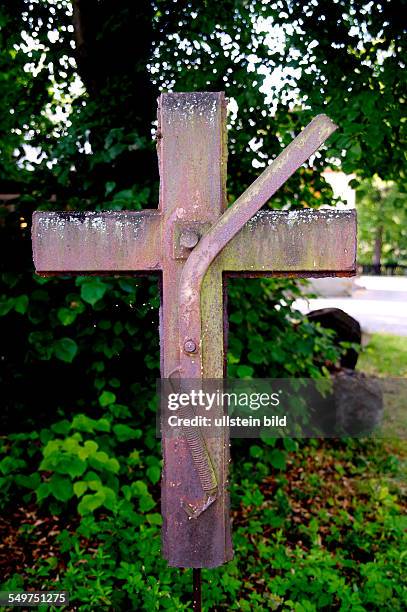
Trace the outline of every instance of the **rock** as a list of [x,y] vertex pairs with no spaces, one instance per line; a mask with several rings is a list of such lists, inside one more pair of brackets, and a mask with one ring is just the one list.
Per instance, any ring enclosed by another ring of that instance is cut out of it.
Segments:
[[[360,345],[362,336],[359,322],[342,310],[338,308],[325,308],[312,311],[307,315],[308,319],[313,322],[318,323],[324,328],[333,329],[336,333],[335,341],[338,345],[341,342],[350,342]],[[341,356],[341,367],[354,370],[356,366],[358,358],[358,353],[353,349],[349,349]]]
[[333,396],[335,408],[336,422],[336,428],[344,435],[355,436],[370,432],[376,428],[381,423],[383,414],[383,394],[381,386],[378,380],[367,376],[360,372],[356,372],[352,370],[341,370],[333,376]]

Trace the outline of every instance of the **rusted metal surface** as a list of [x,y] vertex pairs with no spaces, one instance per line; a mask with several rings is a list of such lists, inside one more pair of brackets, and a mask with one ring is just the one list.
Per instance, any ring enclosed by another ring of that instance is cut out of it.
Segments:
[[250,272],[258,275],[262,273],[277,272],[303,273],[307,277],[319,276],[325,271],[331,275],[356,273],[356,211],[350,211],[330,209],[317,210],[307,209],[295,211],[260,211],[246,224],[226,246],[218,256],[219,264],[224,271],[237,272]]
[[[226,333],[227,329],[225,275],[250,275],[279,274],[290,276],[352,275],[355,271],[355,214],[347,211],[257,212],[290,175],[315,151],[336,127],[325,115],[316,118],[226,212],[226,116],[224,93],[196,93],[191,94],[163,94],[159,100],[158,152],[160,173],[160,201],[158,210],[135,212],[79,213],[35,213],[33,219],[33,248],[36,270],[40,273],[104,273],[161,271],[160,341],[161,345],[161,377],[170,379],[181,390],[187,390],[190,379],[219,379],[221,385],[225,373]],[[208,437],[200,430],[186,432],[182,428],[163,440],[164,463],[162,484],[163,554],[171,566],[200,568],[220,566],[232,557],[227,480],[229,457],[229,441],[226,431],[223,437]]]
[[173,257],[176,259],[182,259],[186,260],[190,255],[192,248],[194,248],[205,233],[211,228],[211,222],[189,221],[179,221],[174,223],[173,232]]
[[[246,224],[218,255],[219,264],[223,271],[265,273],[274,271],[283,272],[301,272],[311,277],[315,273],[318,277],[325,270],[332,274],[343,273],[354,274],[356,269],[356,211],[318,210],[309,209],[296,211],[260,211]],[[93,214],[46,212],[34,212],[32,228],[35,266],[38,273],[63,272],[153,271],[161,269],[160,215],[159,211],[127,212],[116,211]],[[192,249],[210,226],[209,222],[203,223],[175,223],[173,257],[177,259],[187,259]]]
[[[168,94],[161,96],[159,103],[159,130],[161,137],[158,144],[160,175],[160,207],[163,215],[162,236],[162,250],[163,264],[161,326],[162,377],[180,378],[180,355],[189,339],[179,343],[179,286],[183,268],[190,255],[187,248],[179,242],[183,231],[195,231],[200,235],[220,217],[225,207],[226,161],[226,134],[225,101],[223,93],[203,93],[199,94]],[[162,487],[163,537],[163,553],[170,565],[180,567],[214,567],[232,558],[227,485],[226,487],[229,450],[227,438],[205,439],[203,432],[196,431],[194,438],[189,440],[181,428],[176,436],[163,440],[164,465]],[[202,300],[210,303],[210,308],[202,311],[202,323],[211,339],[205,363],[198,376],[223,378],[223,331],[222,327],[223,307],[221,277],[214,288],[211,283],[202,291]],[[188,353],[194,359],[194,351]]]
[[[189,338],[200,346],[202,330],[200,304],[202,283],[205,275],[214,259],[228,243],[251,218],[298,168],[317,150],[337,127],[326,115],[319,115],[300,133],[248,188],[212,227],[202,239],[189,258],[184,268],[180,282],[179,297],[180,309],[179,313],[180,347]],[[202,355],[200,347],[193,360],[184,350],[180,353],[181,373],[185,378],[199,378],[202,370]]]
[[33,256],[36,272],[114,272],[140,270],[157,270],[161,268],[160,217],[159,211],[145,211],[77,212],[37,212],[33,214],[32,232]]

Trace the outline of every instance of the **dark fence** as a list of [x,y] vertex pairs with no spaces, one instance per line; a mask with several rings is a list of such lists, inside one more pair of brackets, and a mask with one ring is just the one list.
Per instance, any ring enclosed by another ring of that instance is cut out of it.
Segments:
[[383,264],[379,265],[367,264],[359,264],[358,269],[359,274],[369,275],[390,276],[407,276],[407,265],[395,263],[390,264]]

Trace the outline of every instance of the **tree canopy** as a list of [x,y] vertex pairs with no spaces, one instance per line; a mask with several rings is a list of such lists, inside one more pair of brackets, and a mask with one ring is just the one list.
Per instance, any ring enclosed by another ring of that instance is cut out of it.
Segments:
[[[35,185],[46,196],[53,192],[110,203],[123,189],[136,188],[140,205],[155,203],[156,166],[151,141],[151,128],[155,118],[155,98],[160,90],[224,90],[235,103],[230,119],[230,190],[232,195],[255,176],[257,166],[263,166],[311,116],[324,110],[341,128],[330,140],[328,154],[347,171],[367,178],[378,172],[382,179],[404,183],[405,124],[403,120],[405,39],[401,15],[406,2],[325,1],[298,3],[279,0],[274,3],[256,0],[194,1],[109,0],[41,1],[18,0],[4,3],[1,9],[2,67],[2,132],[0,136],[2,180],[18,179]],[[278,200],[300,196],[309,206],[320,191],[321,184],[309,195],[310,181],[295,177]],[[39,164],[24,162],[26,141],[41,151]],[[34,168],[35,172],[22,172],[22,168]]]

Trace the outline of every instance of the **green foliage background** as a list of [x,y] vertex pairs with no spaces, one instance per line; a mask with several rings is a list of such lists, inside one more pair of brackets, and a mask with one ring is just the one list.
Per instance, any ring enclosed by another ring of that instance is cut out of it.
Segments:
[[[400,120],[403,80],[401,76],[405,41],[398,12],[400,3],[326,2],[297,3],[226,0],[221,2],[89,0],[72,3],[61,0],[12,0],[0,6],[1,75],[0,180],[3,192],[20,192],[19,199],[1,206],[1,278],[2,396],[0,454],[0,502],[3,513],[19,524],[19,541],[32,551],[38,534],[34,521],[16,512],[17,506],[54,525],[47,534],[48,548],[23,564],[10,560],[4,588],[59,586],[70,591],[78,609],[189,609],[190,573],[167,569],[160,557],[159,512],[160,447],[155,437],[154,379],[158,376],[158,292],[156,279],[116,278],[39,278],[33,275],[29,229],[32,210],[89,210],[155,207],[159,196],[153,132],[157,94],[161,91],[224,90],[238,107],[229,117],[229,198],[231,203],[269,161],[315,113],[327,112],[342,128],[330,140],[328,149],[302,168],[273,199],[273,208],[313,206],[332,203],[332,191],[319,174],[327,159],[341,160],[343,169],[364,179],[380,169],[380,177],[404,185],[402,143],[406,124]],[[402,535],[397,498],[379,483],[373,483],[366,497],[379,500],[365,509],[357,503],[344,513],[317,508],[308,525],[295,525],[286,471],[293,461],[307,471],[309,454],[319,456],[320,446],[301,448],[293,440],[277,446],[236,444],[232,497],[235,516],[235,561],[203,577],[207,609],[371,610],[381,607],[403,609],[400,557],[395,544]],[[339,358],[330,333],[316,327],[290,308],[300,289],[292,281],[235,281],[230,283],[230,374],[238,376],[324,376],[324,365]],[[343,445],[347,467],[335,466],[340,479],[369,469],[368,448]],[[289,68],[281,88],[273,84],[271,109],[262,87],[267,72],[277,74],[283,65]],[[324,475],[318,475],[293,495],[316,496]],[[27,143],[41,152],[36,161],[27,160]],[[340,504],[337,490],[329,507]],[[396,465],[380,458],[390,472]],[[321,541],[321,524],[330,532]]]
[[391,181],[382,181],[375,175],[372,179],[366,179],[361,182],[356,193],[357,200],[359,233],[358,237],[359,251],[359,262],[371,264],[375,261],[375,241],[380,240],[380,248],[381,262],[387,264],[407,265],[407,196],[405,192],[400,192],[396,184]]

